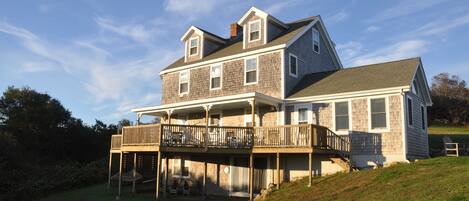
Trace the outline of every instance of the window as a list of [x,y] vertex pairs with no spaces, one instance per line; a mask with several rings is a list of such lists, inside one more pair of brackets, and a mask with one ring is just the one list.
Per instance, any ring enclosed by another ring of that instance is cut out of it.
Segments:
[[255,20],[257,21],[250,22],[249,25],[249,41],[255,41],[260,39],[260,20]]
[[313,28],[312,31],[313,50],[315,53],[319,53],[320,51],[320,38],[319,31]]
[[245,62],[245,84],[252,84],[257,82],[257,58],[252,58],[250,59],[246,59]]
[[190,44],[189,50],[189,54],[190,56],[195,55],[198,53],[198,43],[199,39],[197,38],[192,38],[191,40],[190,38],[189,46]]
[[179,75],[179,94],[184,94],[188,93],[189,89],[189,71],[181,71]]
[[422,130],[424,130],[425,132],[426,128],[426,123],[425,119],[426,121],[425,114],[425,107],[423,106],[421,106],[421,122]]
[[309,111],[305,108],[301,108],[299,109],[298,110],[298,124],[307,124],[308,122],[308,116],[307,111]]
[[386,104],[386,99],[384,98],[376,98],[374,99],[370,99],[370,103],[371,123],[371,129],[383,129],[387,128],[387,123]]
[[298,60],[296,56],[292,54],[290,54],[289,63],[290,75],[295,76],[293,77],[297,77],[298,71]]
[[412,92],[417,95],[419,94],[417,82],[418,81],[414,80],[412,86]]
[[189,171],[190,173],[189,167],[190,169],[190,162],[188,159],[184,158],[176,158],[172,160],[173,162],[173,167],[172,169],[173,173],[173,177],[180,178],[189,178],[190,176]]
[[411,98],[407,98],[407,108],[408,120],[408,124],[409,126],[413,126],[413,115],[412,104],[412,100]]
[[183,115],[179,114],[178,116],[177,114],[178,124],[183,125],[187,125],[188,123],[188,115]]
[[347,130],[349,129],[349,116],[348,107],[348,103],[347,101],[345,102],[336,102],[335,105],[335,123],[336,131]]
[[221,87],[221,65],[216,65],[211,67],[210,76],[210,89],[220,89]]

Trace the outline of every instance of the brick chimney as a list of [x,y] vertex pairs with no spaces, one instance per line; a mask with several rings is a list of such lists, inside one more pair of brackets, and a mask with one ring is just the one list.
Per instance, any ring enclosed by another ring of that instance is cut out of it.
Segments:
[[236,23],[232,23],[230,26],[230,38],[235,38],[241,35],[242,33],[242,27],[240,26]]

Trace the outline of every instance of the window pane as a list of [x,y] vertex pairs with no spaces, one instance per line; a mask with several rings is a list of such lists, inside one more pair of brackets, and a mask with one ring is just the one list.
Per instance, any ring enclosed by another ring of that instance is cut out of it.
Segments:
[[298,112],[298,122],[306,122],[308,120],[307,113],[307,109],[303,108],[301,109],[299,109]]
[[348,102],[336,102],[335,105],[335,114],[338,115],[348,115]]
[[180,82],[187,82],[188,80],[188,72],[181,72],[180,75]]
[[198,54],[197,53],[197,47],[194,47],[190,48],[190,55]]
[[259,31],[255,31],[257,32],[251,32],[250,35],[250,40],[255,40],[259,39]]
[[421,125],[423,130],[425,130],[426,129],[425,124],[425,108],[423,107],[421,107],[421,119],[422,125]]
[[251,72],[247,72],[246,75],[246,81],[247,83],[256,82],[256,72],[258,71],[249,71]]
[[188,92],[188,83],[181,83],[180,86],[180,93],[183,93]]
[[315,43],[314,46],[314,50],[315,52],[319,52],[319,44]]
[[219,88],[220,86],[220,79],[221,81],[220,77],[215,77],[217,78],[212,78],[211,84],[211,88]]
[[348,130],[349,128],[349,117],[347,116],[336,116],[336,130]]
[[194,47],[197,46],[198,40],[199,39],[191,39],[190,42],[190,47]]
[[253,59],[247,59],[246,62],[246,71],[250,71],[258,69],[257,68],[257,59],[255,58],[251,58]]
[[384,98],[380,98],[378,99],[371,99],[371,113],[377,113],[381,112],[384,113],[385,111],[385,100]]
[[313,41],[315,42],[319,42],[319,37],[320,39],[319,35],[319,32],[317,30],[313,29]]
[[213,77],[217,77],[221,76],[221,66],[213,66],[211,69],[211,76]]
[[183,167],[182,172],[182,176],[184,177],[188,177],[189,175],[189,161],[188,161],[184,159],[185,160],[182,160],[183,165],[181,166]]
[[412,101],[411,99],[407,99],[407,102],[408,122],[409,125],[413,125],[413,114],[412,105]]
[[213,126],[219,126],[220,124],[220,115],[218,114],[214,115],[210,115],[210,125]]
[[384,128],[388,127],[386,125],[386,114],[384,113],[375,113],[377,114],[372,114],[372,129],[379,128]]
[[259,31],[260,23],[261,22],[254,22],[256,23],[251,23],[250,26],[250,32],[252,32]]
[[293,56],[290,56],[290,73],[295,74],[296,76],[297,72],[297,58]]

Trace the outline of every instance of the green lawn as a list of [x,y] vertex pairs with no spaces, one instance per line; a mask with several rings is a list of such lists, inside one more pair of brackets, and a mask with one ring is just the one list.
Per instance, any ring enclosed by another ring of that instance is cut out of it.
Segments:
[[469,136],[469,128],[463,127],[452,126],[438,125],[433,125],[428,128],[429,135],[430,134],[468,134]]
[[280,190],[274,192],[267,197],[267,201],[272,201],[299,200],[303,201],[316,200],[361,200],[365,201],[384,200],[390,200],[394,201],[403,200],[445,200],[458,201],[469,200],[469,157],[461,157],[457,158],[441,157],[421,161],[409,164],[400,164],[387,168],[382,168],[374,170],[354,172],[350,174],[346,173],[342,173],[314,179],[313,187],[307,188],[307,179],[303,179],[298,181],[282,184]]

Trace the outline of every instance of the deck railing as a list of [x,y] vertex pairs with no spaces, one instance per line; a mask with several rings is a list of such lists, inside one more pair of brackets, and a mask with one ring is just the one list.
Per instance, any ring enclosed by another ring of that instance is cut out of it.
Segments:
[[248,127],[213,126],[185,125],[170,125],[162,124],[162,141],[161,146],[176,147],[182,146],[187,147],[208,147],[231,148],[248,148],[252,147],[252,128]]
[[122,135],[112,135],[111,138],[111,150],[120,150],[122,142]]
[[310,124],[289,125],[253,127],[210,126],[194,125],[154,124],[152,125],[129,126],[123,128],[123,134],[112,136],[111,150],[120,149],[121,146],[153,146],[158,145],[162,147],[202,147],[225,148],[241,148],[264,147],[313,147],[319,149],[325,149],[334,150],[339,153],[350,153],[350,144],[348,136],[341,136],[337,135],[326,127]]
[[148,145],[158,145],[160,142],[160,135],[161,125],[159,124],[153,124],[151,125],[127,126],[122,129],[123,130],[122,145],[143,145],[141,146]]

